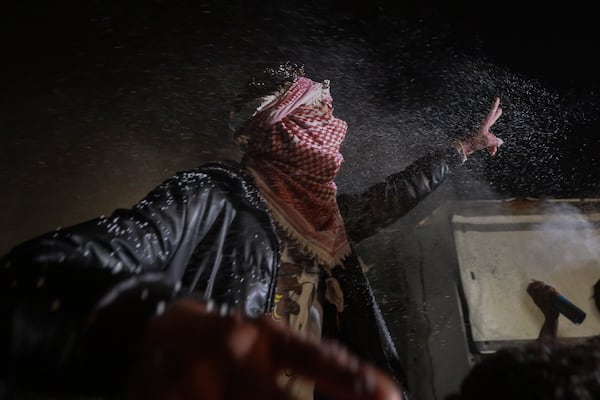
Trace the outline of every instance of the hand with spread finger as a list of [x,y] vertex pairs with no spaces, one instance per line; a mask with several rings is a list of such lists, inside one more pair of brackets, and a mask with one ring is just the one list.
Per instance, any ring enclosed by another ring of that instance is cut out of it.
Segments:
[[504,142],[504,141],[490,132],[490,129],[496,122],[502,114],[502,109],[500,106],[500,99],[496,97],[493,104],[486,117],[483,121],[478,129],[473,133],[465,138],[458,141],[465,156],[468,156],[482,149],[487,149],[492,156],[496,154],[498,149]]
[[179,300],[148,325],[141,347],[141,355],[135,365],[129,392],[131,400],[179,400],[196,399],[211,400],[240,399],[259,400],[292,399],[278,384],[278,379],[284,370],[290,370],[302,377],[315,382],[321,393],[333,400],[402,400],[401,395],[395,383],[379,369],[357,358],[335,343],[329,341],[319,345],[307,341],[283,325],[265,317],[254,319],[244,318],[240,314],[224,315],[209,311],[204,304],[191,300]]

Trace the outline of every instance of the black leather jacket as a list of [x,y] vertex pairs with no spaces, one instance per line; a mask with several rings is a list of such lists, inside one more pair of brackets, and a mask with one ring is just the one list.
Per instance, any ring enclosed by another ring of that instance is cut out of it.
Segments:
[[[148,319],[171,300],[185,294],[195,294],[206,300],[242,309],[248,316],[258,316],[271,310],[279,262],[278,239],[269,214],[249,174],[236,162],[209,163],[194,170],[179,173],[156,188],[133,208],[116,210],[112,215],[46,234],[15,247],[0,262],[0,380],[30,390],[97,394],[122,390],[130,360],[135,356],[135,343]],[[360,241],[402,216],[438,186],[462,160],[454,149],[431,153],[361,194],[339,195],[338,202],[351,241]],[[375,362],[401,379],[401,369],[391,340],[356,255],[352,254],[335,272],[347,302],[339,324],[329,324],[326,310],[323,334],[338,338],[358,354]]]

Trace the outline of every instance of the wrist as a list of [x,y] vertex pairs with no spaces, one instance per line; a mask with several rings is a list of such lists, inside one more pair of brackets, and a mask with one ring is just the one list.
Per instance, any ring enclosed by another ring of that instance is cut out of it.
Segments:
[[459,140],[455,140],[453,143],[454,148],[456,149],[459,155],[462,159],[463,164],[467,159],[470,153],[468,153],[468,146],[463,142]]
[[558,312],[552,312],[550,313],[544,313],[544,317],[546,321],[550,322],[554,322],[558,320],[559,314]]

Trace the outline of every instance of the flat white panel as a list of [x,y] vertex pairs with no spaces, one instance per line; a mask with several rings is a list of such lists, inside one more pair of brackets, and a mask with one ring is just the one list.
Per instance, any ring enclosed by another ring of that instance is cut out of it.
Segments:
[[[548,214],[509,215],[504,208],[499,215],[478,215],[472,212],[461,214],[459,209],[453,217],[454,236],[462,286],[468,307],[472,339],[476,342],[493,341],[531,340],[537,337],[544,317],[525,291],[532,277],[547,282],[586,312],[587,317],[581,325],[575,325],[561,315],[559,319],[559,338],[577,338],[600,334],[600,315],[593,301],[592,286],[600,277],[600,228],[593,223],[599,214],[584,215],[576,208],[566,205],[554,205]],[[487,207],[488,212],[493,212],[493,208]]]

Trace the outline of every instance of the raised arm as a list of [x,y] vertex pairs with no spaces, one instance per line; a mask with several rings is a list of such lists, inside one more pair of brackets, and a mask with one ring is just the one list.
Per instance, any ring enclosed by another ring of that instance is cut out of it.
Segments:
[[374,234],[380,229],[394,222],[407,213],[428,195],[436,189],[448,176],[454,168],[462,163],[462,159],[457,149],[451,147],[445,150],[434,151],[417,160],[404,170],[388,177],[385,181],[373,185],[364,192],[356,194],[342,194],[337,198],[339,208],[345,223],[347,233],[350,239],[357,242]]
[[475,131],[457,141],[446,149],[433,151],[422,157],[402,171],[391,175],[383,182],[372,185],[364,193],[350,194],[342,194],[338,196],[338,204],[346,225],[348,236],[355,241],[359,241],[374,234],[380,229],[392,223],[407,213],[441,184],[457,166],[461,165],[466,160],[468,156],[482,149],[487,149],[491,155],[495,155],[499,146],[504,142],[490,132],[490,128],[498,119],[502,113],[497,97],[486,117]]

